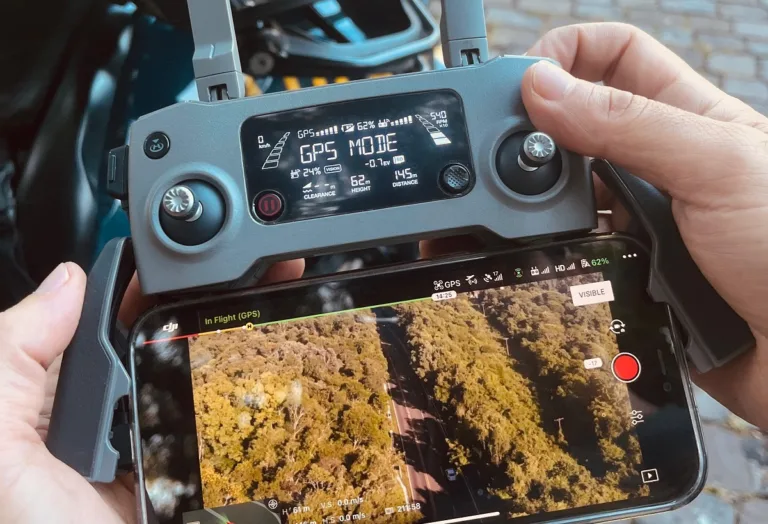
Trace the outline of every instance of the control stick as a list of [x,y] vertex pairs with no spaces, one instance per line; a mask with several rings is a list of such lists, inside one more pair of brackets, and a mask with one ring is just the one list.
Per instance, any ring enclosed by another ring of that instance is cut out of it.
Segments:
[[226,213],[224,199],[218,190],[208,183],[197,180],[192,180],[172,187],[163,195],[160,213],[160,223],[167,236],[176,243],[187,246],[201,245],[215,237],[222,228],[224,224]]
[[172,218],[193,222],[199,219],[203,211],[202,203],[197,200],[191,189],[184,185],[178,185],[168,190],[163,197],[163,210]]
[[562,173],[562,159],[555,142],[548,134],[537,132],[522,132],[511,135],[502,142],[497,153],[496,164],[497,170],[501,179],[508,188],[517,193],[528,196],[536,196],[544,193],[556,185]]
[[544,166],[553,160],[557,152],[556,144],[550,136],[544,133],[539,132],[535,132],[528,135],[521,146],[518,158],[518,164],[520,168],[526,171],[535,171]]

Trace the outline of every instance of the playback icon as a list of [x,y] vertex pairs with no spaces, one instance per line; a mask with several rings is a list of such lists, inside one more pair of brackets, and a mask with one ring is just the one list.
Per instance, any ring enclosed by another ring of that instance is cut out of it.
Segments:
[[641,472],[641,477],[644,484],[648,484],[652,483],[659,482],[660,478],[657,469],[648,469],[650,470],[645,470]]

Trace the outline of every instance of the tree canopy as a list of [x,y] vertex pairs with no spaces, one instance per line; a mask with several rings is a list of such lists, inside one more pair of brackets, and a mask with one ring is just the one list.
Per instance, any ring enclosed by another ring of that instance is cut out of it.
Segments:
[[[598,279],[593,275],[461,295],[455,300],[414,302],[392,307],[396,323],[387,328],[402,339],[404,352],[429,398],[433,415],[446,422],[448,463],[505,506],[510,517],[616,501],[649,493],[637,474],[642,455],[630,423],[628,389],[614,379],[607,366],[619,351],[615,337],[607,331],[612,317],[608,304],[576,308],[570,299],[569,286]],[[387,384],[395,381],[394,369],[389,366],[374,311],[359,311],[197,338],[189,342],[204,503],[208,508],[274,498],[288,506],[312,506],[312,520],[352,513],[381,516],[387,508],[404,504],[407,493],[406,456],[395,444]],[[413,511],[389,516],[388,521],[401,524],[421,521],[425,513]],[[585,370],[583,360],[599,357],[607,364],[603,370]],[[307,522],[307,514],[291,515],[290,523]]]
[[416,371],[433,392],[452,428],[451,452],[456,465],[490,465],[483,477],[491,493],[512,503],[510,514],[529,514],[621,500],[643,492],[636,467],[641,460],[638,442],[630,432],[627,390],[605,370],[587,371],[583,365],[584,359],[600,356],[608,363],[618,351],[615,339],[606,333],[611,319],[608,305],[577,309],[569,299],[568,286],[585,282],[583,277],[554,286],[547,282],[478,293],[443,302],[419,302],[396,307],[405,327]]
[[[385,508],[403,504],[403,492],[398,477],[405,468],[404,456],[393,447],[386,410],[388,397],[383,385],[390,379],[375,323],[361,322],[355,314],[342,315],[270,326],[250,332],[236,332],[195,339],[190,345],[197,424],[205,507],[219,507],[236,503],[274,498],[288,506],[310,506],[312,520],[352,513],[383,514]],[[416,522],[423,516],[417,511],[392,517],[398,523]],[[290,522],[304,522],[308,516],[300,513],[290,517]],[[372,317],[370,311],[356,314]],[[337,504],[347,499],[351,504]]]

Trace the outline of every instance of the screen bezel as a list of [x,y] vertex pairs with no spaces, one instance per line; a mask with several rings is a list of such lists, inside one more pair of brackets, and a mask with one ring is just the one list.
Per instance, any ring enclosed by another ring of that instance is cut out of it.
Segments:
[[[137,470],[137,492],[142,522],[149,522],[147,512],[148,501],[144,487],[141,441],[136,406],[136,375],[134,350],[137,337],[145,323],[157,316],[162,316],[180,308],[193,308],[277,293],[290,292],[334,282],[347,282],[385,275],[390,275],[427,268],[434,269],[451,264],[476,262],[495,257],[521,254],[560,247],[583,246],[606,241],[626,243],[631,249],[640,252],[648,267],[650,254],[646,246],[636,239],[623,234],[599,234],[577,239],[563,240],[476,254],[454,255],[431,260],[296,281],[222,295],[195,299],[159,306],[147,312],[136,322],[131,337],[129,362],[132,381],[131,402],[134,427],[134,460]],[[690,416],[690,434],[683,439],[679,435],[668,437],[666,454],[689,465],[683,469],[691,474],[688,480],[675,486],[675,490],[662,497],[653,495],[641,498],[559,511],[519,518],[513,521],[521,523],[548,522],[567,524],[609,521],[634,517],[677,508],[686,504],[695,498],[703,488],[706,475],[706,459],[703,448],[700,425],[694,407],[692,390],[687,363],[676,327],[676,323],[669,308],[664,305],[673,336],[674,354],[665,355],[665,365],[679,367],[682,396],[678,400],[684,401]],[[659,425],[659,428],[672,435],[669,425]],[[690,436],[695,442],[695,446],[691,446]],[[658,381],[660,395],[662,382]],[[682,423],[675,430],[681,429]]]

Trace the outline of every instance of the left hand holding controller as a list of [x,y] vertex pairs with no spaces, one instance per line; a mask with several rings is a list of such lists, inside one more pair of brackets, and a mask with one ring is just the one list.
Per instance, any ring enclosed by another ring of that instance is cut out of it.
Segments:
[[125,478],[108,485],[92,485],[74,471],[53,457],[45,445],[60,356],[72,338],[81,314],[86,280],[83,270],[73,264],[62,264],[50,275],[35,293],[15,307],[0,315],[0,520],[4,522],[22,522],[93,523],[106,524],[136,522],[133,478]]
[[[45,281],[35,293],[13,308],[0,314],[0,522],[110,524],[137,522],[133,475],[125,475],[110,484],[91,484],[74,471],[51,455],[45,444],[62,354],[73,336],[80,317],[85,292],[86,278],[82,270],[74,264],[61,264]],[[120,319],[126,325],[131,325],[139,315],[153,303],[141,294],[135,278],[127,292],[120,311]],[[304,261],[289,261],[272,266],[262,279],[263,283],[299,278],[304,270]]]

